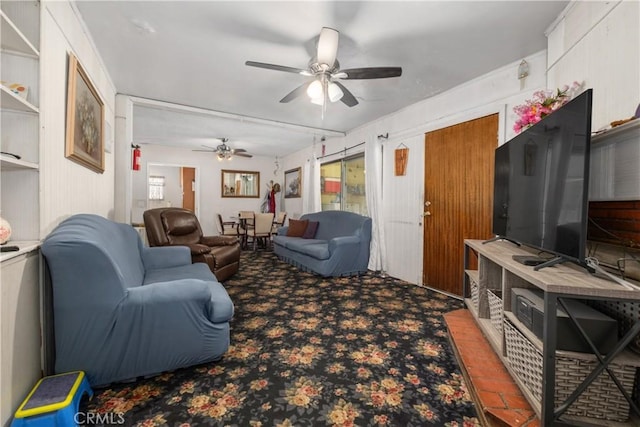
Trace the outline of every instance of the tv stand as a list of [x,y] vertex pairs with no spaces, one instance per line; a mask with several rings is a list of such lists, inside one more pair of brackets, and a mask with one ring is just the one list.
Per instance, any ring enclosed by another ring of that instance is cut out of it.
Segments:
[[545,263],[547,260],[538,256],[532,255],[514,255],[513,254],[512,259],[524,265],[529,266],[538,266]]
[[515,245],[519,247],[521,246],[521,244],[514,240],[507,238],[503,236],[496,236],[496,237],[486,240],[483,241],[482,244],[485,244],[497,241],[508,241]]
[[559,256],[552,258],[544,258],[534,255],[513,255],[512,259],[526,266],[533,266],[535,271],[561,263],[569,261],[569,260],[563,257]]
[[[622,287],[608,280],[591,275],[579,265],[572,262],[539,271],[514,260],[513,256],[536,256],[532,249],[525,247],[515,247],[505,242],[498,242],[487,246],[483,240],[464,240],[464,289],[465,303],[477,324],[539,417],[542,426],[575,425],[640,426],[640,408],[632,398],[637,368],[640,367],[640,354],[626,349],[627,345],[638,340],[640,333],[640,319],[635,319],[629,326],[620,327],[621,335],[615,347],[606,355],[557,350],[558,332],[558,320],[555,315],[566,299],[602,301],[607,300],[617,303],[640,303],[640,292]],[[512,306],[513,288],[532,288],[544,291],[543,339],[539,339],[516,315]],[[571,260],[564,258],[554,259],[554,263]],[[587,334],[581,334],[587,342],[591,342]],[[615,382],[609,375],[610,371],[616,376]]]
[[563,263],[568,261],[566,258],[559,256],[556,257],[551,259],[538,265],[534,266],[534,270],[537,271],[543,268],[552,266],[558,264]]

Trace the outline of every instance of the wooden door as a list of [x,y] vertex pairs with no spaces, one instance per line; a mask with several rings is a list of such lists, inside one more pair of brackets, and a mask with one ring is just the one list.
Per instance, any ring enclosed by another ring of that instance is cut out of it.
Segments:
[[195,168],[186,167],[182,167],[181,170],[182,190],[183,192],[182,203],[182,207],[190,210],[195,213]]
[[423,277],[423,285],[455,295],[462,295],[463,259],[463,240],[468,238],[481,239],[491,238],[493,187],[494,153],[498,140],[498,113],[425,134],[424,226]]

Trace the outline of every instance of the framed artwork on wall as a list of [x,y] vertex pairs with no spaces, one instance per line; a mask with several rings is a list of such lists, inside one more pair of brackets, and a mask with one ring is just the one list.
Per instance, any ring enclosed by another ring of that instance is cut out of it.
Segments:
[[300,198],[301,196],[302,185],[301,178],[301,167],[285,171],[284,188],[285,198]]
[[98,173],[104,173],[104,105],[96,90],[78,60],[73,54],[69,52],[68,71],[66,126],[66,142],[65,157],[70,159]]

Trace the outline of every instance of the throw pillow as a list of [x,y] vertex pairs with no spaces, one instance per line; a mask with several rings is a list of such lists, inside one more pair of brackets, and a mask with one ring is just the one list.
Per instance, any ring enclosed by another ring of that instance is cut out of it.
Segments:
[[286,235],[292,237],[302,237],[307,227],[308,220],[299,220],[289,219],[289,224]]
[[314,239],[318,228],[319,222],[317,221],[309,221],[305,231],[303,235],[302,236],[303,239]]

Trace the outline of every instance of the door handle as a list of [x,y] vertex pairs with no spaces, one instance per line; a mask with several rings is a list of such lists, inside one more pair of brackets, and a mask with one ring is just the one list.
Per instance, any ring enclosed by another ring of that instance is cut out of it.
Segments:
[[430,211],[427,211],[423,212],[422,216],[424,217],[429,216],[431,216],[431,212]]

